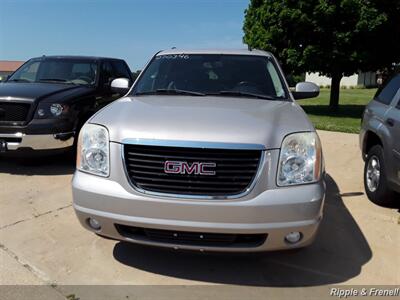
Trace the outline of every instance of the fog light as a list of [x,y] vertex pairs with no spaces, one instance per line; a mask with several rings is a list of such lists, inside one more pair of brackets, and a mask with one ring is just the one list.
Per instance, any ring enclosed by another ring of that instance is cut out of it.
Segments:
[[100,222],[93,218],[89,218],[88,221],[89,226],[93,229],[96,230],[100,230],[101,228]]
[[37,111],[39,117],[44,117],[45,115],[46,114],[44,109],[39,109],[38,112]]
[[302,237],[301,233],[299,232],[290,232],[290,233],[286,235],[285,240],[287,242],[291,244],[294,244],[300,241]]

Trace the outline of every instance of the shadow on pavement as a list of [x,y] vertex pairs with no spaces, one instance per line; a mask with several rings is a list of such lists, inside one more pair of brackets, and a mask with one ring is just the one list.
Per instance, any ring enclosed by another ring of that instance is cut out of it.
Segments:
[[72,174],[75,169],[75,161],[72,152],[66,152],[62,154],[44,155],[17,155],[19,156],[0,154],[0,173],[4,173],[16,175],[25,175],[29,176],[36,175],[61,175]]
[[135,245],[127,242],[120,242],[116,244],[113,253],[116,260],[125,265],[161,275],[170,276],[183,279],[222,284],[235,284],[251,286],[295,286],[299,287],[341,283],[358,275],[361,271],[362,266],[371,259],[372,253],[367,241],[354,219],[343,203],[339,190],[333,178],[327,175],[327,194],[324,211],[324,216],[317,239],[310,247],[300,250],[284,251],[259,254],[248,254],[244,255],[179,252]]

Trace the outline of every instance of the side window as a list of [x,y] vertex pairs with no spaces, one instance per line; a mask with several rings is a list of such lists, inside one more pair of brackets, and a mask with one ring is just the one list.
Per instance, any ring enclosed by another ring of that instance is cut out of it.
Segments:
[[400,74],[398,74],[389,81],[382,89],[378,91],[377,95],[375,98],[377,101],[382,103],[388,105],[392,102],[393,98],[396,94],[400,87]]
[[112,63],[114,70],[114,77],[117,78],[124,78],[131,79],[131,76],[130,71],[124,62],[120,61],[112,61]]
[[102,80],[101,80],[103,85],[109,85],[113,79],[115,79],[113,72],[113,69],[111,63],[108,61],[104,61],[102,64],[102,69],[101,76]]

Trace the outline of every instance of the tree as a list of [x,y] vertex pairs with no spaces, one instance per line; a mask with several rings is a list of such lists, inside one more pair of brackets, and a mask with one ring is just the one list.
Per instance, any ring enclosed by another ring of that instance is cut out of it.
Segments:
[[396,62],[400,62],[400,0],[251,0],[249,6],[245,11],[244,32],[244,42],[251,47],[270,51],[277,56],[285,71],[289,73],[300,74],[306,72],[317,72],[332,78],[330,100],[330,107],[338,108],[339,102],[340,82],[342,77],[351,75],[359,71],[374,71],[387,67]]
[[136,70],[138,71],[132,72],[133,81],[135,81],[137,77],[138,77],[141,72],[141,70]]

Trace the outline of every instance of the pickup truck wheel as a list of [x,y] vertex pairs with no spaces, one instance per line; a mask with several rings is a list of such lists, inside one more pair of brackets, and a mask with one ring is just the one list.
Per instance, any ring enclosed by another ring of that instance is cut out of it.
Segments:
[[386,170],[384,158],[384,152],[382,146],[378,145],[374,145],[369,151],[365,162],[364,173],[364,184],[367,195],[369,199],[373,202],[378,205],[385,206],[391,205],[394,201],[395,193],[389,188],[386,176]]

